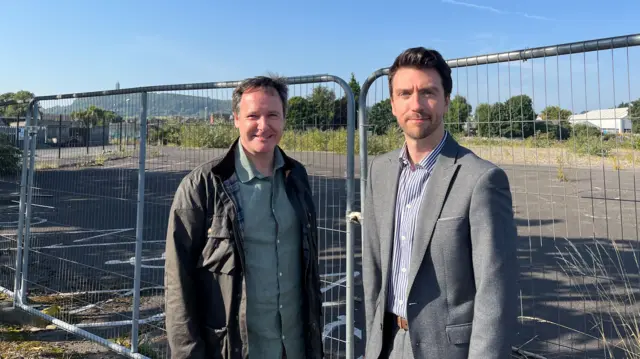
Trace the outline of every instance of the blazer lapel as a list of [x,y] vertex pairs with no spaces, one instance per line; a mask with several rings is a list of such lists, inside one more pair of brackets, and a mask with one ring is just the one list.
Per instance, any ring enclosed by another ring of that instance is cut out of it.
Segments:
[[395,156],[390,156],[387,160],[389,161],[388,166],[380,167],[385,169],[383,173],[379,173],[381,183],[387,183],[388,187],[373,195],[380,196],[381,204],[379,207],[382,211],[379,215],[380,221],[379,228],[386,229],[387,233],[380,233],[380,251],[382,267],[381,270],[383,277],[382,285],[383,293],[386,293],[388,270],[391,258],[391,254],[393,249],[395,214],[395,207],[400,169],[400,164],[398,158],[399,151],[394,151]]
[[[425,192],[422,199],[417,219],[410,263],[410,269],[408,279],[409,281],[407,289],[410,291],[420,266],[429,246],[434,228],[439,217],[443,206],[448,196],[451,182],[457,170],[460,165],[456,163],[456,158],[458,151],[458,144],[449,134],[436,163],[429,178]],[[419,238],[424,238],[424,240],[419,240]]]

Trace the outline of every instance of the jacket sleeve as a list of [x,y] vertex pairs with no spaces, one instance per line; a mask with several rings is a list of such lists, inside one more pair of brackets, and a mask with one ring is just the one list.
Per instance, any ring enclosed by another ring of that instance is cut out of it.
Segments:
[[304,166],[300,165],[301,180],[307,193],[304,197],[307,205],[311,214],[310,223],[311,221],[311,230],[315,235],[312,237],[316,240],[311,244],[314,248],[314,257],[311,262],[313,267],[311,271],[312,277],[312,286],[316,299],[314,302],[317,316],[312,319],[312,323],[316,324],[316,330],[312,330],[311,336],[313,341],[308,348],[315,356],[313,357],[324,358],[324,349],[321,332],[320,332],[323,321],[323,310],[322,306],[323,300],[323,295],[321,289],[320,269],[319,260],[319,249],[317,240],[319,236],[318,230],[316,205],[313,196],[312,188],[308,174]]
[[374,212],[374,197],[373,182],[371,178],[373,171],[374,159],[369,166],[368,175],[365,189],[365,202],[361,209],[363,213],[362,236],[362,266],[365,321],[365,332],[362,338],[366,341],[370,336],[372,329],[373,321],[376,309],[375,305],[378,299],[381,288],[381,281],[380,242],[377,230],[377,225]]
[[206,218],[202,203],[204,202],[199,198],[197,186],[193,184],[192,180],[186,179],[181,182],[176,192],[169,214],[165,254],[165,304],[167,336],[173,359],[180,359],[205,358],[205,346],[200,331],[199,314],[196,307],[197,290],[194,276],[198,255],[198,249],[204,240]]
[[517,324],[517,288],[518,270],[516,252],[517,231],[514,220],[510,187],[507,175],[501,168],[494,167],[481,176],[473,191],[470,208],[470,225],[473,271],[475,276],[476,292],[469,355],[469,359],[482,359],[486,358],[503,359],[510,358],[514,329]]
[[321,291],[319,258],[319,243],[317,243],[317,239],[319,238],[319,233],[317,222],[317,217],[316,204],[314,201],[312,189],[308,174],[304,166],[301,166],[302,177],[301,179],[308,193],[309,198],[307,204],[311,213],[312,218],[309,219],[312,225],[311,230],[316,234],[312,237],[315,238],[316,242],[312,243],[315,249],[316,258],[313,260],[315,280],[314,281],[314,289],[320,301],[320,305],[319,320],[322,321],[322,300],[323,296]]

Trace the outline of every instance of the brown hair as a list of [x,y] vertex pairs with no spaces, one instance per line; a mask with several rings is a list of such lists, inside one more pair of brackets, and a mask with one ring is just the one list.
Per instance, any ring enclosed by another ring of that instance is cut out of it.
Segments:
[[418,69],[435,69],[439,74],[442,80],[442,84],[445,92],[445,97],[450,95],[452,90],[452,84],[451,69],[440,53],[435,50],[422,47],[414,47],[403,51],[395,60],[389,70],[388,78],[389,92],[391,97],[393,93],[392,82],[397,70],[403,67],[410,67]]
[[239,113],[239,105],[243,94],[249,90],[260,89],[269,89],[278,93],[283,105],[283,117],[286,117],[288,94],[288,87],[284,78],[274,75],[268,76],[259,76],[250,78],[245,80],[234,89],[232,97],[232,108],[234,113]]

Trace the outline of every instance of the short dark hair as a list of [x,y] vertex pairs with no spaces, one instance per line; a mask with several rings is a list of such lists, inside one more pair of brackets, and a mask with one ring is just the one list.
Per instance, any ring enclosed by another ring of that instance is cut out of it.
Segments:
[[445,92],[445,96],[449,96],[452,91],[452,84],[451,69],[440,53],[435,50],[422,47],[414,47],[406,50],[396,57],[396,58],[389,70],[388,78],[389,84],[389,93],[392,97],[393,91],[392,81],[399,68],[408,67],[419,69],[435,69],[439,74],[442,80],[442,84]]
[[288,94],[288,88],[286,80],[282,77],[275,75],[271,75],[267,76],[258,76],[246,79],[234,89],[232,97],[232,110],[235,114],[239,112],[239,104],[244,93],[250,90],[261,89],[265,89],[277,92],[283,104],[283,117],[286,117]]

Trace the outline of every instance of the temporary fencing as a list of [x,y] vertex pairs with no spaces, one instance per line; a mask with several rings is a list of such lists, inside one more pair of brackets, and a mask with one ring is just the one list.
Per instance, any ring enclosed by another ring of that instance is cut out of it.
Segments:
[[[223,153],[238,136],[231,117],[231,92],[240,81],[146,87],[88,93],[36,97],[30,104],[26,129],[49,121],[48,126],[57,129],[47,148],[35,148],[37,133],[29,132],[25,142],[21,182],[14,176],[10,183],[21,183],[19,208],[9,214],[19,229],[7,232],[7,244],[0,243],[0,248],[12,256],[1,264],[12,273],[0,277],[0,284],[9,295],[13,292],[15,305],[60,327],[130,357],[169,357],[164,324],[164,250],[169,209],[179,182],[189,171]],[[316,203],[320,228],[320,269],[322,280],[325,349],[328,357],[343,355],[354,356],[354,279],[359,275],[353,263],[354,227],[348,216],[353,210],[355,196],[354,179],[355,97],[345,80],[328,74],[287,78],[290,96],[287,126],[281,142],[284,151],[307,167]],[[99,141],[91,140],[97,133]]]
[[[449,109],[444,119],[446,129],[463,145],[505,169],[510,179],[518,228],[518,247],[520,303],[518,342],[514,344],[514,352],[525,350],[552,357],[625,357],[631,353],[640,354],[638,325],[640,304],[636,298],[640,275],[637,254],[640,244],[636,182],[640,125],[640,68],[640,34],[631,35],[447,60],[453,71],[453,90]],[[403,139],[391,110],[388,89],[388,67],[371,74],[362,86],[358,107],[359,133],[360,189],[366,185],[369,158],[402,145]],[[361,204],[365,194],[361,191]]]
[[[638,74],[640,35],[624,36],[448,60],[453,69],[454,91],[445,121],[447,130],[463,145],[507,170],[511,182],[518,233],[520,323],[513,353],[534,352],[547,356],[606,357],[639,352],[636,325],[640,309],[634,295],[640,278],[636,175],[640,107]],[[168,357],[165,339],[163,289],[163,254],[168,209],[180,179],[194,167],[222,153],[237,135],[231,119],[231,91],[239,82],[174,85],[37,97],[25,109],[24,140],[13,158],[0,153],[0,160],[12,158],[14,169],[0,175],[0,190],[9,200],[0,203],[0,291],[14,297],[15,306],[129,357]],[[328,75],[287,78],[290,86],[289,113],[281,147],[307,166],[319,215],[325,347],[328,357],[361,358],[364,316],[360,302],[360,266],[354,259],[358,250],[355,193],[366,184],[368,158],[402,146],[403,139],[395,123],[388,97],[388,68],[375,71],[362,85],[357,111],[359,131],[355,133],[354,93],[344,80]],[[360,186],[353,184],[356,173],[360,176]]]
[[0,297],[8,295],[12,297],[15,279],[16,245],[15,231],[18,226],[17,216],[19,204],[20,184],[20,173],[21,163],[29,157],[23,157],[23,153],[28,153],[28,148],[24,148],[25,114],[27,105],[18,101],[10,101],[0,106],[0,194],[0,251]]

